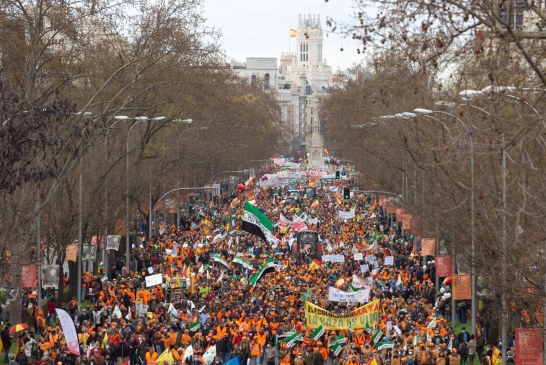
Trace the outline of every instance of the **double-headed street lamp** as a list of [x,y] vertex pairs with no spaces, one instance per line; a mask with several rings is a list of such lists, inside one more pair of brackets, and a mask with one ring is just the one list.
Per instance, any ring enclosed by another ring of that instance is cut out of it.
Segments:
[[[413,112],[415,116],[424,116],[441,124],[447,131],[453,139],[453,137],[449,129],[441,120],[432,116],[431,114],[441,114],[449,116],[453,118],[463,126],[467,132],[470,148],[470,211],[471,245],[471,316],[472,334],[476,334],[476,274],[476,266],[475,257],[476,253],[475,230],[475,195],[474,172],[474,145],[472,133],[473,129],[468,127],[461,119],[451,113],[439,110],[433,110],[421,108],[416,108]],[[439,285],[438,278],[437,279],[437,286]],[[402,113],[407,115],[412,113]]]
[[[525,100],[511,94],[520,91],[545,91],[542,89],[520,89],[510,86],[490,86],[480,90],[464,90],[458,94],[466,103],[464,105],[483,113],[493,120],[496,121],[492,114],[480,107],[470,104],[469,101],[479,97],[490,95],[496,95],[520,102],[532,110],[544,124],[546,122],[543,115],[532,105]],[[501,128],[500,132],[502,143],[500,147],[502,151],[501,177],[502,181],[502,205],[503,209],[502,220],[502,225],[501,248],[502,253],[501,274],[501,281],[506,284],[507,278],[507,268],[506,255],[508,246],[506,221],[507,215],[507,190],[506,173],[507,147],[504,133]],[[504,364],[507,360],[507,342],[508,336],[507,332],[508,328],[508,306],[506,288],[501,291],[501,309],[502,313],[501,320],[501,328],[502,358]],[[543,337],[544,345],[546,345],[546,336]],[[543,328],[546,334],[546,321]],[[546,273],[545,275],[545,289],[546,287]],[[544,311],[546,314],[546,304]],[[545,241],[545,250],[546,248],[546,239]],[[546,361],[546,356],[543,357]]]
[[[79,306],[82,300],[82,267],[83,229],[83,173],[82,156],[83,152],[80,150],[79,161],[79,182],[78,225],[78,266],[77,289],[77,300]],[[94,113],[87,111],[75,113],[78,118],[82,118],[87,119],[92,117]],[[37,241],[40,241],[39,237]],[[39,246],[38,249],[42,249]]]
[[[129,194],[129,157],[130,151],[129,146],[130,139],[129,139],[131,130],[137,125],[142,122],[148,122],[155,121],[157,122],[166,120],[166,117],[160,116],[152,118],[148,118],[147,116],[137,116],[139,117],[134,117],[135,123],[132,124],[127,133],[126,148],[126,265],[127,269],[130,269],[130,249],[129,226],[129,207],[130,203]],[[149,215],[149,224],[151,227],[151,221],[152,213],[150,210]]]
[[[105,222],[104,235],[101,255],[102,259],[103,267],[103,276],[108,272],[108,258],[106,253],[106,249],[108,233],[108,171],[104,178],[104,218]],[[106,133],[105,140],[105,156],[107,164],[108,165],[110,155],[109,150],[109,143],[108,141],[109,133],[118,122],[125,122],[130,119],[132,119],[127,116],[120,115],[118,116],[114,116],[114,122],[108,126]]]

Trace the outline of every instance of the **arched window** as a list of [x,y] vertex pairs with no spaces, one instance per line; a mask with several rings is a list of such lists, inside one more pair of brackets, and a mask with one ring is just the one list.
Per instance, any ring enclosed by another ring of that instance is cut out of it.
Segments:
[[268,74],[267,72],[264,76],[264,86],[267,88],[269,88],[270,78],[269,72]]

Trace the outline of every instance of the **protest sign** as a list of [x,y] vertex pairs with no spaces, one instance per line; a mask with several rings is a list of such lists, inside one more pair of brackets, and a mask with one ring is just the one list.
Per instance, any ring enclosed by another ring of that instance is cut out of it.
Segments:
[[379,320],[380,308],[380,300],[375,300],[346,314],[335,314],[309,302],[305,302],[305,310],[306,324],[307,328],[314,329],[321,326],[326,330],[341,330],[365,328],[371,328],[377,324]]
[[163,279],[162,274],[153,274],[155,275],[150,275],[145,277],[146,285],[146,287],[151,287],[156,285],[160,285],[163,283]]
[[365,289],[354,292],[345,292],[333,287],[329,287],[329,293],[328,300],[334,302],[360,303],[365,303],[369,301],[370,289]]

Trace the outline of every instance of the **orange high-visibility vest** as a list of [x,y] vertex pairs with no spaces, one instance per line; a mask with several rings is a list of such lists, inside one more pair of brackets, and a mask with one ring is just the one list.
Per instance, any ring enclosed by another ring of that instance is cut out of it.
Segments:
[[146,358],[146,364],[149,365],[155,365],[157,360],[158,356],[157,352],[153,352],[151,355],[148,351],[145,356]]

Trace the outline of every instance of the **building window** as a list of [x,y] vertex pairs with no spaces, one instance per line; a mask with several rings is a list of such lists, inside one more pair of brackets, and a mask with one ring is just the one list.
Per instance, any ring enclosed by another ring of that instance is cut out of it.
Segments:
[[308,43],[304,42],[300,43],[300,61],[302,62],[306,62],[309,60],[308,53],[309,47]]
[[499,6],[500,12],[500,17],[505,24],[514,29],[521,29],[524,27],[523,20],[523,15],[524,11],[529,9],[527,2],[527,0],[505,0],[500,2]]
[[266,73],[264,76],[264,85],[267,89],[269,86],[270,81],[270,77],[269,73]]

